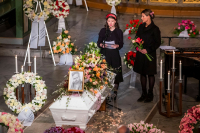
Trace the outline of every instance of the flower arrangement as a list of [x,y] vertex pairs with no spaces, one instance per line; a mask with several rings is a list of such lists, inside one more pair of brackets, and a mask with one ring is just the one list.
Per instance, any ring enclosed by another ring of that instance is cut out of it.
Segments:
[[51,127],[51,128],[44,131],[44,133],[86,133],[84,131],[77,127],[73,127],[71,128],[65,129],[61,127]]
[[[63,30],[60,36],[58,36],[56,41],[53,42],[52,50],[54,54],[62,54],[60,55],[67,53],[67,54],[70,53],[73,55],[77,52],[77,48],[75,47],[74,42],[71,41],[71,36],[69,35],[67,30]],[[50,50],[49,53],[50,55]]]
[[131,68],[129,69],[133,68],[135,59],[136,57],[136,53],[132,51],[127,52],[129,53],[125,53],[124,60],[125,65],[129,68]]
[[3,126],[7,127],[8,131],[7,133],[23,133],[23,125],[21,123],[18,119],[18,118],[13,115],[9,114],[10,113],[0,112],[0,125]]
[[101,54],[92,52],[94,53],[92,54],[87,53],[83,55],[81,55],[75,58],[75,65],[74,65],[69,69],[72,70],[84,70],[84,89],[89,91],[95,94],[97,94],[99,89],[100,90],[104,88],[104,86],[112,85],[111,84],[109,81],[109,78],[107,72],[107,65],[106,60],[101,58]]
[[77,127],[74,127],[66,129],[66,133],[86,133],[84,131]]
[[115,2],[115,6],[119,5],[121,2],[121,0],[106,0],[107,4],[111,6],[112,6],[112,3]]
[[51,0],[39,0],[43,5],[44,6],[44,10],[43,11],[39,13],[35,13],[34,9],[34,5],[36,4],[38,0],[25,0],[24,2],[23,9],[25,14],[29,19],[33,21],[36,17],[38,20],[42,17],[44,17],[44,20],[47,20],[48,19],[50,15],[50,11],[51,9],[50,4],[52,3]]
[[174,27],[174,34],[175,34],[179,35],[182,31],[187,30],[189,36],[192,37],[196,37],[194,36],[199,35],[199,32],[196,28],[196,26],[193,21],[189,20],[182,20],[182,23],[178,23],[178,27]]
[[[26,73],[21,73],[13,75],[12,78],[7,81],[6,86],[4,89],[4,94],[3,94],[5,101],[5,102],[12,111],[17,114],[21,112],[23,108],[28,107],[34,112],[39,111],[37,110],[41,109],[45,102],[47,98],[47,88],[45,84],[45,81],[42,80],[42,77],[38,76],[35,75],[37,74],[30,72],[24,72]],[[36,92],[36,97],[30,103],[23,105],[16,99],[15,92],[16,88],[21,84],[26,84],[24,83],[28,83],[30,84],[35,88]]]
[[197,127],[200,123],[200,107],[194,106],[192,108],[187,110],[187,114],[186,112],[183,118],[182,117],[180,124],[179,129],[180,127],[179,133],[185,133],[189,132],[190,133],[194,133],[192,132],[196,129],[194,128],[199,128]]
[[[131,39],[131,37],[128,37],[129,40],[131,40],[133,45],[136,49],[138,52],[138,49],[142,49],[141,50],[143,49],[143,45],[144,41],[138,37],[138,39],[136,36],[136,39]],[[151,57],[152,59],[153,57],[149,54],[147,53],[145,54],[149,61],[152,61]]]
[[88,53],[92,54],[93,52],[98,53],[100,52],[100,48],[98,48],[97,43],[93,42],[89,42],[91,43],[85,45],[84,53]]
[[69,7],[68,3],[63,0],[57,0],[52,4],[51,5],[51,12],[55,17],[59,19],[60,18],[65,18],[69,15],[69,11],[70,7]]
[[164,131],[162,131],[159,129],[158,129],[154,126],[152,125],[154,124],[150,124],[146,123],[145,125],[144,121],[140,121],[140,123],[136,123],[130,124],[128,125],[130,132],[131,133],[164,133]]
[[126,24],[126,29],[129,29],[129,34],[136,34],[139,27],[139,25],[143,24],[141,23],[143,22],[139,23],[139,19],[135,19],[137,20],[130,20],[130,24]]

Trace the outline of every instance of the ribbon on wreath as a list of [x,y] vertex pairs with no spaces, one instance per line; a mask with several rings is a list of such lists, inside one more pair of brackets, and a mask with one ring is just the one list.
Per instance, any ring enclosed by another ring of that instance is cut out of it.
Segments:
[[65,19],[63,18],[59,18],[58,25],[58,31],[55,33],[61,33],[63,28],[65,30],[66,30],[65,21]]
[[38,45],[39,46],[45,46],[45,38],[46,34],[45,27],[44,18],[40,18],[40,20],[38,23],[38,18],[36,17],[32,23],[31,34],[30,44],[30,48],[38,49],[37,48],[37,43]]
[[115,14],[116,15],[117,15],[115,5],[115,1],[110,2],[112,3],[111,13]]
[[21,121],[24,126],[31,126],[33,122],[34,118],[34,115],[31,109],[32,108],[26,107],[19,113],[18,117],[19,121]]
[[73,61],[72,54],[70,53],[66,54],[64,54],[60,56],[60,62],[56,65],[68,65],[72,66],[73,65]]

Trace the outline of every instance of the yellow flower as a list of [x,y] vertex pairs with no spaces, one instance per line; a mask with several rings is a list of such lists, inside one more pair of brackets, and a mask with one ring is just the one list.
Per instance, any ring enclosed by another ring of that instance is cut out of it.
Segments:
[[46,0],[43,4],[45,6],[48,4]]

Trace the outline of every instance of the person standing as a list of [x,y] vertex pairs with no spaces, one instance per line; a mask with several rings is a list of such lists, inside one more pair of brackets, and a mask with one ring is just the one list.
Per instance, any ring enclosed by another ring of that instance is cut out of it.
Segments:
[[[154,96],[153,94],[153,90],[155,82],[155,76],[153,75],[157,74],[157,65],[156,50],[161,44],[161,34],[159,28],[154,24],[153,20],[155,16],[153,12],[149,9],[146,9],[141,12],[142,17],[141,18],[143,22],[144,23],[140,25],[136,34],[136,37],[140,37],[144,42],[143,45],[143,49],[140,49],[136,48],[137,52],[136,54],[136,58],[133,70],[138,73],[140,74],[140,80],[142,88],[142,94],[140,98],[139,97],[138,102],[142,102],[142,101],[146,102],[150,102],[152,101]],[[146,53],[150,54],[153,58],[152,61],[149,61],[145,55]],[[148,76],[149,85],[149,89],[147,94],[147,87],[146,89],[147,83],[147,78]]]
[[100,30],[97,44],[100,49],[101,47],[101,54],[103,54],[109,66],[115,69],[115,73],[117,74],[115,78],[114,85],[115,83],[114,92],[117,96],[117,92],[119,85],[120,82],[123,82],[122,69],[121,58],[119,52],[119,51],[123,46],[123,33],[121,29],[120,29],[117,21],[117,17],[115,14],[109,13],[111,14],[106,15],[106,22],[105,27]]

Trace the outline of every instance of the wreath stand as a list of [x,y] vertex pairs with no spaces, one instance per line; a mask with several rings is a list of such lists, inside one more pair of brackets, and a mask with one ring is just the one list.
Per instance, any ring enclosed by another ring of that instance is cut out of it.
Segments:
[[[45,20],[44,22],[46,35],[45,36],[47,37],[50,49],[52,57],[52,58],[54,65],[55,66],[56,66],[54,56],[52,50],[50,41],[48,33],[46,26]],[[29,51],[30,47],[31,36],[31,32],[30,35],[27,48],[25,57],[23,66],[25,66],[26,59],[28,52],[31,52]],[[42,11],[40,0],[39,3],[37,0],[36,8],[35,12],[37,12],[37,11],[38,5],[41,11]],[[28,63],[28,64],[31,68],[31,63],[29,62]],[[41,52],[41,45],[40,47],[40,54]]]

